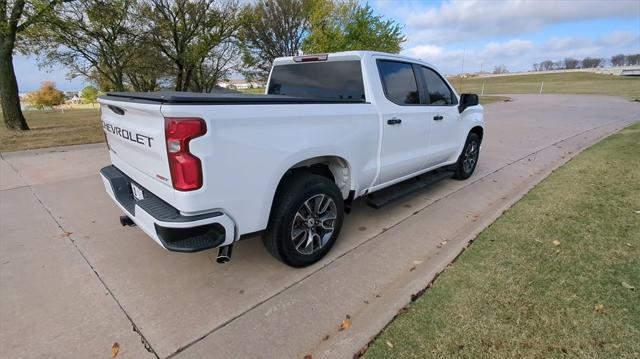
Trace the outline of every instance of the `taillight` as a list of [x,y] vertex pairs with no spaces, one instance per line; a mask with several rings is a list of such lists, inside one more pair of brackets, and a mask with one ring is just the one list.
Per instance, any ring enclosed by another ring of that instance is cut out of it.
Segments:
[[195,118],[165,118],[165,131],[167,151],[171,176],[174,188],[181,191],[188,191],[195,190],[201,187],[203,181],[202,168],[200,159],[189,152],[189,143],[191,139],[204,135],[206,132],[206,125],[203,119]]

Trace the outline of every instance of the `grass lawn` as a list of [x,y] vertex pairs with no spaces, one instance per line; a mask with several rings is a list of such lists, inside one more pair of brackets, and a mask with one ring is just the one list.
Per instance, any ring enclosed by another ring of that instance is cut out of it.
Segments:
[[250,88],[246,89],[239,89],[238,91],[243,93],[252,94],[264,94],[265,92],[265,88]]
[[24,115],[32,131],[10,131],[0,124],[0,151],[11,151],[77,144],[104,142],[104,136],[101,128],[99,110],[97,109],[84,108],[78,109],[65,110],[64,113],[57,111],[25,111]]
[[479,235],[472,245],[436,279],[432,286],[391,323],[371,345],[365,358],[385,358],[448,357],[471,358],[518,357],[537,358],[558,357],[607,358],[640,357],[640,149],[638,143],[640,124],[636,124],[591,147],[552,174]]
[[468,78],[463,79],[457,78],[449,78],[450,82],[455,86],[457,91],[461,93],[481,93],[484,82],[484,94],[535,93],[539,93],[541,83],[544,82],[543,93],[591,94],[621,96],[640,100],[640,77],[607,75],[582,72],[571,72],[569,73],[539,74]]

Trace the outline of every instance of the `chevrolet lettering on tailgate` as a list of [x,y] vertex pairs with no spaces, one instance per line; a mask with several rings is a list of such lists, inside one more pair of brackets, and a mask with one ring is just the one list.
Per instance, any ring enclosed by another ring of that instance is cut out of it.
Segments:
[[151,143],[153,140],[153,138],[145,135],[134,133],[129,130],[104,122],[103,123],[103,129],[106,131],[130,141],[151,147]]

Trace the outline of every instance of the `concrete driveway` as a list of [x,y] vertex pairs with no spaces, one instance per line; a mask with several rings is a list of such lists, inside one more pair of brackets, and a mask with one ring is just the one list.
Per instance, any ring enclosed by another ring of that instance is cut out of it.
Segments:
[[[0,162],[0,356],[8,358],[65,357],[110,357],[114,341],[120,344],[119,358],[203,358],[301,358],[310,353],[315,358],[351,357],[450,262],[461,252],[471,239],[545,176],[584,148],[640,118],[640,104],[612,97],[559,95],[513,95],[514,102],[486,105],[487,129],[477,173],[467,181],[446,180],[387,207],[375,211],[357,200],[353,213],[347,217],[340,240],[326,259],[311,267],[297,270],[284,266],[267,255],[259,239],[242,241],[234,249],[234,259],[227,265],[215,264],[215,251],[190,254],[167,253],[136,228],[122,228],[118,222],[119,212],[104,192],[97,171],[108,162],[106,147],[100,144],[2,154]],[[349,314],[352,327],[339,332],[340,322]]]

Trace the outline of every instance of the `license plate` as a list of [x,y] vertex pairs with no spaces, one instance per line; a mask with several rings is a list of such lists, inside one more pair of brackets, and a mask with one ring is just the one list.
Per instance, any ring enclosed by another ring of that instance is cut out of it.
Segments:
[[144,199],[144,195],[142,190],[137,186],[133,183],[131,183],[131,186],[134,198],[139,201]]

